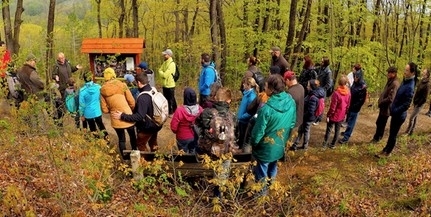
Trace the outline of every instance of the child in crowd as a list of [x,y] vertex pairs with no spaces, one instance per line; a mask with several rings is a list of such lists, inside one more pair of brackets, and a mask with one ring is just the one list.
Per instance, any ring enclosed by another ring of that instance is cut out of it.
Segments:
[[326,132],[324,138],[323,146],[326,147],[328,144],[328,140],[333,127],[335,126],[334,136],[330,145],[329,144],[329,148],[333,149],[338,138],[341,124],[344,118],[347,113],[350,102],[350,93],[348,85],[348,78],[343,74],[338,81],[338,86],[335,92],[332,94],[330,107],[327,114],[327,123]]
[[179,150],[182,150],[186,153],[194,153],[197,145],[199,135],[195,135],[194,128],[196,118],[201,114],[203,110],[202,107],[197,104],[197,99],[196,92],[192,88],[188,87],[184,90],[183,98],[184,96],[184,105],[177,108],[173,115],[170,125],[172,132],[176,134],[177,143]]

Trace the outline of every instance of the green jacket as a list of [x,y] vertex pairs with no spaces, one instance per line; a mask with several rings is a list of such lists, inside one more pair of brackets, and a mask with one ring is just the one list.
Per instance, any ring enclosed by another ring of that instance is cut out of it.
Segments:
[[259,110],[255,125],[252,131],[251,135],[252,155],[258,160],[266,163],[273,162],[282,158],[288,138],[292,129],[294,128],[296,121],[296,107],[295,102],[290,95],[283,91],[280,93],[272,95],[264,106]]
[[175,87],[175,82],[173,78],[173,74],[175,73],[176,67],[175,63],[172,58],[171,56],[170,58],[164,61],[162,65],[159,69],[158,72],[162,79],[163,79],[163,83],[162,86],[167,88],[171,88]]

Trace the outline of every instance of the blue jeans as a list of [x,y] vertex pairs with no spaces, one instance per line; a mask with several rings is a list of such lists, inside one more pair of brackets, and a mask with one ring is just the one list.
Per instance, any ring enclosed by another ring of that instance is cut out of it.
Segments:
[[272,162],[268,163],[262,162],[258,160],[257,161],[257,165],[254,167],[253,172],[255,177],[255,181],[258,182],[266,182],[266,179],[269,178],[270,180],[270,182],[266,184],[265,183],[265,187],[262,190],[262,194],[266,194],[267,192],[268,187],[267,186],[271,184],[269,183],[275,179],[275,178],[277,174],[277,161]]
[[197,141],[193,138],[191,139],[181,140],[177,140],[177,145],[179,150],[183,150],[186,153],[195,153],[195,149],[197,145]]
[[351,136],[355,126],[359,112],[349,112],[348,115],[347,123],[348,125],[345,132],[344,133],[343,139],[344,141],[348,141]]

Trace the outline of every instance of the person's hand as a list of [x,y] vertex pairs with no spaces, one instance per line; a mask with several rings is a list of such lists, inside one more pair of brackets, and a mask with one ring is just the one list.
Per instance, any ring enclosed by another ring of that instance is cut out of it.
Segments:
[[326,121],[328,124],[330,120],[329,121],[329,117],[328,118],[327,116]]
[[76,65],[77,70],[78,69],[82,69],[82,66],[78,64],[79,65]]
[[81,121],[85,122],[83,121],[85,121],[85,117],[83,116],[81,116]]
[[122,112],[118,111],[116,111],[112,113],[112,118],[119,120],[121,119],[121,116]]
[[55,75],[55,81],[59,82],[59,76],[57,75]]

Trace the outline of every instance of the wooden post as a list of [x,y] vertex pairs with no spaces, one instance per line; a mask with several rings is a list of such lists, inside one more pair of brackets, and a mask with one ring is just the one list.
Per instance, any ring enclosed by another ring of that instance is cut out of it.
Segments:
[[131,161],[132,170],[133,174],[133,178],[136,180],[140,180],[143,179],[143,172],[141,171],[139,171],[140,161],[140,151],[138,150],[133,150],[130,155]]

